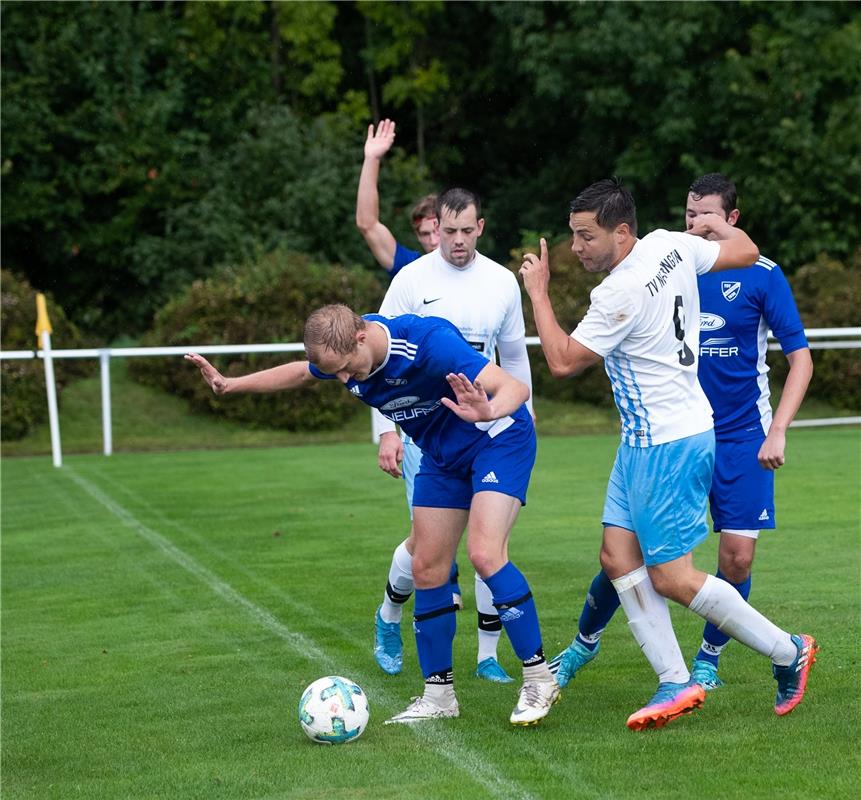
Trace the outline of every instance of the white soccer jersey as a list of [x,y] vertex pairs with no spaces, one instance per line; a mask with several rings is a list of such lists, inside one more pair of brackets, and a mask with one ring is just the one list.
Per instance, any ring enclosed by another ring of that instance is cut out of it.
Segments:
[[455,268],[443,259],[438,249],[406,265],[393,279],[380,308],[380,314],[387,316],[411,314],[442,317],[455,325],[474,349],[481,353],[489,360],[494,360],[497,341],[515,341],[525,336],[525,326],[522,311],[520,290],[515,275],[501,265],[478,253],[470,265],[461,269]]
[[699,340],[699,299],[696,277],[711,270],[719,254],[719,244],[689,234],[656,230],[636,242],[630,254],[612,270],[590,296],[591,303],[586,315],[570,336],[603,358],[622,423],[622,442],[635,447],[648,447],[704,432],[713,427],[711,407],[697,379]]

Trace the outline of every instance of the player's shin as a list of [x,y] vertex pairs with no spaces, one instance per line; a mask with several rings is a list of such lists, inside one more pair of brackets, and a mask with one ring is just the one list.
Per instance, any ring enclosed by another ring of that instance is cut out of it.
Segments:
[[597,647],[601,635],[620,604],[618,593],[603,568],[593,579],[591,584],[578,621],[578,631],[577,640],[591,651]]
[[691,602],[689,608],[700,616],[709,621],[726,634],[759,653],[770,657],[775,664],[785,666],[791,663],[796,657],[798,650],[789,633],[782,630],[747,603],[731,585],[711,575],[707,575],[705,582]]
[[403,606],[414,591],[414,586],[412,572],[412,557],[406,547],[406,542],[402,542],[394,551],[388,577],[386,589],[380,611],[380,615],[385,623],[399,623],[402,618]]
[[612,581],[627,617],[629,626],[642,651],[658,676],[660,683],[668,682],[678,684],[687,683],[690,676],[675,635],[666,599],[658,594],[652,584],[645,565]]

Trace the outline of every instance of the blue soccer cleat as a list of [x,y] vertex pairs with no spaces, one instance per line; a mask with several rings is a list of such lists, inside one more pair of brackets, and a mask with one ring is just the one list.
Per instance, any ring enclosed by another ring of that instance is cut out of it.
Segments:
[[705,691],[702,686],[691,681],[687,683],[674,683],[668,682],[660,683],[656,692],[647,705],[632,714],[628,719],[626,724],[629,729],[637,731],[649,728],[660,728],[680,716],[691,713],[695,709],[703,705],[705,695]]
[[600,648],[600,642],[591,650],[575,640],[568,648],[560,653],[549,662],[550,671],[556,676],[557,683],[563,688],[573,679],[578,671],[596,657]]
[[388,674],[393,675],[400,674],[402,667],[403,649],[399,622],[389,623],[382,620],[380,612],[381,606],[377,610],[375,616],[375,626],[374,657],[381,669]]
[[488,657],[478,664],[475,672],[475,676],[491,682],[500,683],[504,684],[513,682],[513,678],[509,676],[499,662],[494,657]]
[[796,657],[789,666],[779,666],[773,663],[773,674],[778,684],[775,706],[775,713],[780,716],[790,713],[802,700],[804,696],[809,672],[816,660],[815,655],[818,651],[818,645],[813,637],[805,634],[791,636],[793,642],[798,650]]
[[691,681],[699,684],[707,692],[723,686],[724,682],[718,677],[717,670],[717,666],[711,662],[703,659],[694,659],[691,669]]

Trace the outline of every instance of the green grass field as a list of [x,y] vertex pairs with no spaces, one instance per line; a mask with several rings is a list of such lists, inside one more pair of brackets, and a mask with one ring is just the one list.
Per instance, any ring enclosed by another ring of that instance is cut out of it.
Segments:
[[[753,603],[785,628],[813,633],[823,646],[804,703],[786,719],[773,715],[774,686],[768,661],[733,643],[722,661],[726,687],[708,696],[704,709],[659,731],[632,734],[623,723],[654,690],[654,678],[619,613],[605,633],[601,656],[571,684],[549,717],[535,729],[512,729],[507,721],[518,687],[486,684],[474,678],[475,629],[469,564],[460,559],[467,611],[459,615],[454,664],[462,717],[413,727],[382,724],[422,690],[413,641],[406,626],[405,672],[394,678],[379,673],[371,655],[372,617],[384,587],[390,554],[408,526],[401,484],[378,473],[373,445],[356,443],[294,447],[68,457],[58,471],[47,457],[7,459],[2,464],[2,798],[517,798],[849,798],[858,791],[860,551],[859,532],[861,431],[853,428],[792,431],[788,463],[778,477],[778,532],[762,536],[754,574]],[[616,436],[542,437],[530,495],[512,538],[511,556],[526,574],[536,595],[548,655],[568,643],[597,560],[600,509]],[[363,686],[371,702],[371,722],[358,742],[325,748],[307,741],[295,718],[300,691],[317,676],[343,673]],[[699,644],[702,623],[688,611],[674,609],[679,639],[687,655]],[[716,545],[712,536],[696,555],[698,566],[712,570]],[[517,661],[504,640],[500,660],[516,675]]]

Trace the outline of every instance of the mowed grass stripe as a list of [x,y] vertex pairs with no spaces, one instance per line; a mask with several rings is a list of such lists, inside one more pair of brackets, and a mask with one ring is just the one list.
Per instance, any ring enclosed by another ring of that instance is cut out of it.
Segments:
[[[272,450],[77,457],[68,460],[75,472],[257,607],[317,644],[343,672],[363,685],[372,701],[371,727],[358,743],[342,748],[317,748],[305,739],[294,719],[300,689],[323,670],[182,568],[77,487],[47,459],[3,461],[3,797],[323,798],[496,797],[506,794],[499,784],[475,782],[439,754],[436,741],[381,722],[421,688],[407,610],[404,674],[393,679],[378,673],[371,657],[372,613],[380,599],[392,549],[408,529],[401,484],[381,475],[369,444]],[[453,758],[468,768],[472,752],[518,790],[534,797],[607,798],[772,797],[853,797],[857,786],[858,653],[859,603],[859,430],[791,431],[787,465],[778,475],[778,531],[760,537],[752,601],[778,624],[814,633],[824,646],[807,701],[788,718],[776,718],[771,709],[774,688],[767,661],[733,643],[723,658],[727,688],[710,695],[703,710],[663,730],[637,736],[624,729],[624,718],[654,691],[653,678],[620,613],[607,628],[600,657],[568,689],[550,717],[535,730],[511,730],[506,721],[517,691],[474,680],[475,629],[471,571],[461,550],[461,582],[469,611],[459,615],[454,667],[463,716],[432,728],[465,750]],[[512,537],[511,554],[533,586],[549,654],[570,641],[588,581],[597,567],[601,504],[616,440],[598,436],[542,439],[528,502]],[[699,618],[678,607],[672,611],[685,656],[691,656],[702,632]],[[698,567],[714,569],[715,536],[695,555]],[[499,656],[512,675],[519,667],[504,638]]]
[[[308,637],[290,629],[266,610],[254,604],[162,535],[143,523],[92,482],[70,467],[66,467],[64,474],[80,489],[101,505],[127,528],[143,538],[166,557],[177,564],[203,583],[228,604],[238,607],[266,630],[284,640],[298,655],[315,661],[322,670],[331,674],[338,674],[338,667],[333,658]],[[411,733],[432,746],[457,769],[498,797],[513,797],[528,800],[532,797],[524,788],[506,779],[495,766],[485,761],[478,753],[469,751],[448,729],[438,726],[405,726]],[[390,707],[395,706],[395,699],[390,697],[385,704]]]

